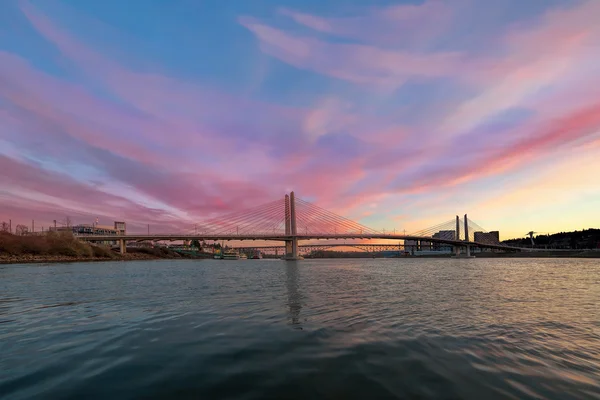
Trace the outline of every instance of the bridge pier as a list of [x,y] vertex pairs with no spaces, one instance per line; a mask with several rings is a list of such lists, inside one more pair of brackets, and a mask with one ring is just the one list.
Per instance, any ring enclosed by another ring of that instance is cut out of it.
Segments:
[[126,253],[126,241],[124,239],[120,239],[119,242],[120,254],[122,254],[122,255]]
[[[464,223],[465,237],[465,241],[468,242],[469,242],[469,233],[468,218],[466,213],[464,216]],[[471,246],[467,244],[466,247],[466,257],[469,258],[474,258],[474,256],[471,256],[470,247]]]
[[[455,240],[460,241],[460,223],[458,215],[456,217]],[[460,257],[461,250],[459,245],[454,247],[455,253],[455,257]]]
[[463,246],[455,246],[455,256],[452,258],[475,258],[471,253],[470,245],[468,244],[469,240],[469,231],[467,213],[464,216],[464,227],[465,239],[461,241],[460,234],[460,220],[458,216],[456,216],[456,240],[465,242],[464,247],[465,247],[465,255],[461,254],[461,249]]
[[298,249],[297,226],[296,222],[295,197],[293,190],[289,196],[285,195],[285,214],[286,222],[285,220],[286,236],[289,238],[285,241],[286,251],[285,260],[301,260],[304,258],[298,255]]

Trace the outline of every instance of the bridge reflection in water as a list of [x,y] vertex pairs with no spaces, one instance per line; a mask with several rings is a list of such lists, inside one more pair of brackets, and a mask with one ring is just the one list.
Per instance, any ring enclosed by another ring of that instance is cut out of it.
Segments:
[[288,317],[290,325],[294,326],[297,329],[302,329],[301,324],[301,313],[303,296],[300,290],[298,261],[291,261],[286,264],[286,283],[288,299],[287,300],[287,304],[289,311]]

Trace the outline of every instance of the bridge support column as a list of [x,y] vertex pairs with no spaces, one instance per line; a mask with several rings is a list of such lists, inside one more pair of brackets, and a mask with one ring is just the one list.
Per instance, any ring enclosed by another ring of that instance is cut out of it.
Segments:
[[[469,230],[467,213],[464,216],[464,225],[465,237],[465,241],[468,242],[470,241],[469,234]],[[466,256],[467,258],[471,258],[470,245],[467,244],[466,247]]]
[[[285,198],[285,235],[289,237],[291,234],[291,218],[290,201],[290,197],[286,193]],[[292,240],[285,240],[285,249],[284,258],[286,259],[291,256],[293,251],[292,246]]]
[[120,254],[125,254],[126,252],[126,241],[124,239],[120,239],[119,242]]
[[286,235],[288,236],[288,240],[286,240],[286,253],[285,260],[299,260],[304,258],[299,256],[298,251],[298,246],[297,229],[296,220],[295,199],[294,192],[291,192],[289,196],[287,194],[285,197],[286,204],[285,208],[286,212],[286,225],[285,223],[286,231]]
[[[456,223],[455,240],[460,241],[460,223],[458,215],[456,217]],[[455,246],[455,256],[458,257],[460,256],[460,246]]]

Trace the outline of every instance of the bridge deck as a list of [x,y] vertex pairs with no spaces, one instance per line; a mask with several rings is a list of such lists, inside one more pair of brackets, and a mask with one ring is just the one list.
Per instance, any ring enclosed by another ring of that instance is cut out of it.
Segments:
[[132,241],[188,241],[192,240],[205,241],[254,241],[258,240],[265,241],[288,241],[295,238],[298,240],[371,240],[375,239],[384,240],[403,240],[420,241],[443,244],[462,247],[467,245],[475,247],[492,248],[492,249],[516,251],[531,251],[536,249],[514,247],[497,244],[483,243],[471,241],[462,241],[420,236],[388,234],[316,234],[298,235],[294,236],[288,235],[255,234],[251,235],[195,234],[136,234],[132,235],[82,235],[78,237],[82,240],[93,242],[106,241],[117,241],[121,240]]

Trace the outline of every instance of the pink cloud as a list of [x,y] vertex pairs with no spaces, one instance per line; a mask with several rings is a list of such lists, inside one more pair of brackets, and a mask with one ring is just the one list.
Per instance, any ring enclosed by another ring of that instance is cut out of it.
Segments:
[[283,31],[263,24],[251,18],[240,18],[240,23],[254,33],[260,42],[261,49],[268,54],[297,67],[307,69],[333,77],[362,84],[376,84],[383,87],[387,85],[398,86],[411,76],[437,77],[446,76],[458,70],[462,62],[460,54],[453,52],[427,53],[416,54],[405,52],[381,49],[376,47],[358,44],[334,44],[308,37],[294,36]]
[[[565,10],[543,20],[533,28],[497,40],[505,54],[496,60],[483,55],[468,56],[452,51],[430,52],[422,37],[403,44],[405,49],[394,49],[387,38],[402,21],[404,29],[419,31],[419,25],[433,10],[446,8],[443,2],[428,2],[421,6],[402,6],[373,11],[366,17],[370,23],[387,23],[386,27],[356,44],[330,42],[307,35],[296,35],[247,17],[239,20],[258,38],[263,51],[296,67],[362,84],[363,88],[401,85],[408,79],[450,77],[466,82],[475,95],[444,110],[454,116],[441,120],[431,117],[427,127],[402,125],[394,115],[371,114],[340,94],[320,97],[308,108],[293,107],[225,94],[198,84],[155,73],[139,73],[123,66],[60,27],[27,1],[20,4],[32,26],[58,49],[70,71],[103,87],[119,100],[112,103],[79,83],[69,82],[38,70],[18,56],[0,51],[0,97],[12,106],[0,115],[5,125],[0,134],[44,143],[46,156],[32,147],[27,155],[44,161],[70,151],[77,162],[94,169],[101,184],[82,184],[83,178],[68,178],[48,172],[37,176],[25,163],[10,164],[27,172],[5,177],[15,197],[33,203],[32,192],[39,192],[41,208],[49,210],[57,206],[47,200],[66,192],[74,201],[97,206],[102,215],[110,215],[116,205],[140,225],[145,217],[166,225],[181,227],[214,211],[229,211],[275,199],[292,188],[301,197],[315,197],[320,205],[344,215],[366,218],[373,212],[364,205],[390,197],[434,192],[510,171],[580,140],[589,140],[600,126],[597,116],[598,95],[588,87],[585,100],[561,110],[563,88],[542,101],[535,93],[575,70],[580,60],[594,57],[584,49],[595,41],[596,28],[589,28],[589,19],[582,11]],[[476,127],[496,112],[519,105],[536,112],[534,117],[506,134],[510,147],[495,141],[476,153],[462,150],[473,144],[462,140],[467,129]],[[282,13],[319,32],[361,40],[357,20],[322,18],[283,9]],[[568,38],[556,41],[556,51],[535,55],[536,43],[557,38],[564,32]],[[113,182],[141,198],[128,201],[105,185]],[[477,72],[478,68],[497,61],[498,68]],[[594,75],[589,63],[581,82]],[[559,118],[548,119],[557,108]],[[561,15],[571,22],[556,22]],[[579,92],[572,92],[573,99],[580,100]],[[438,17],[448,23],[448,13]],[[439,103],[454,103],[445,97]],[[424,106],[424,114],[434,107]],[[577,20],[585,24],[578,30]]]
[[429,42],[449,27],[453,19],[455,12],[447,3],[437,0],[430,0],[418,5],[403,4],[380,8],[371,8],[361,15],[350,17],[331,17],[327,18],[309,14],[286,8],[282,8],[278,11],[298,23],[316,31],[342,37],[354,39],[363,43],[371,43],[393,48],[402,47],[422,48],[428,46]]
[[[99,53],[66,32],[26,1],[21,1],[21,8],[36,30],[52,43],[73,63],[79,67],[78,73],[83,75],[94,81],[100,81],[105,87],[131,106],[145,114],[144,117],[153,116],[157,121],[145,121],[149,124],[159,125],[152,131],[160,130],[155,139],[167,144],[177,140],[184,140],[191,144],[202,143],[207,140],[213,141],[219,147],[226,148],[235,143],[235,132],[228,132],[230,135],[219,135],[214,126],[204,121],[217,120],[225,121],[237,116],[230,111],[235,109],[238,114],[249,115],[272,114],[277,115],[282,119],[301,119],[305,111],[232,96],[194,83],[181,81],[167,76],[153,73],[142,73],[131,71]],[[270,120],[264,120],[263,124],[269,124]],[[168,137],[164,136],[165,131],[170,132]],[[269,130],[277,129],[276,125]]]
[[39,226],[45,225],[49,226],[53,219],[59,220],[67,216],[89,221],[93,217],[99,216],[105,219],[119,219],[126,218],[132,225],[151,223],[165,228],[174,229],[182,227],[181,221],[165,212],[144,207],[130,200],[117,195],[104,192],[91,185],[75,181],[67,175],[50,172],[30,164],[0,155],[0,169],[11,172],[0,176],[0,184],[10,195],[3,195],[0,199],[0,219],[18,221],[37,219]]
[[422,193],[426,191],[459,185],[489,176],[496,175],[513,170],[545,155],[549,155],[561,148],[567,148],[582,140],[587,141],[594,140],[600,131],[600,104],[595,104],[587,108],[582,109],[565,116],[546,121],[536,126],[526,126],[518,131],[521,138],[510,146],[497,149],[493,149],[463,165],[459,165],[434,171],[427,171],[427,175],[415,178],[418,183],[411,184],[405,189],[401,189],[402,183],[398,189],[404,193]]
[[[290,17],[296,22],[321,33],[354,39],[358,43],[341,43],[304,35],[292,34],[248,17],[240,18],[240,23],[255,34],[263,51],[268,54],[298,68],[307,69],[332,77],[376,88],[401,86],[409,78],[449,77],[480,87],[493,86],[494,82],[502,84],[508,75],[514,83],[506,84],[522,94],[512,95],[515,100],[523,99],[525,95],[569,72],[565,68],[576,65],[582,50],[598,43],[598,29],[594,21],[598,13],[598,2],[586,1],[570,8],[549,11],[537,23],[514,27],[499,37],[487,39],[498,54],[493,54],[485,49],[474,52],[466,49],[460,51],[434,50],[427,43],[447,42],[453,35],[453,29],[469,24],[477,15],[476,11],[466,12],[479,6],[467,1],[457,3],[454,8],[449,8],[447,2],[429,1],[419,5],[403,5],[371,10],[359,17],[337,18],[326,18],[281,8],[280,13]],[[413,39],[425,33],[432,36],[426,41]],[[386,38],[387,22],[391,27],[390,37]],[[557,62],[566,65],[563,69],[557,68]],[[508,96],[500,93],[495,98]],[[406,46],[405,40],[412,42]]]

